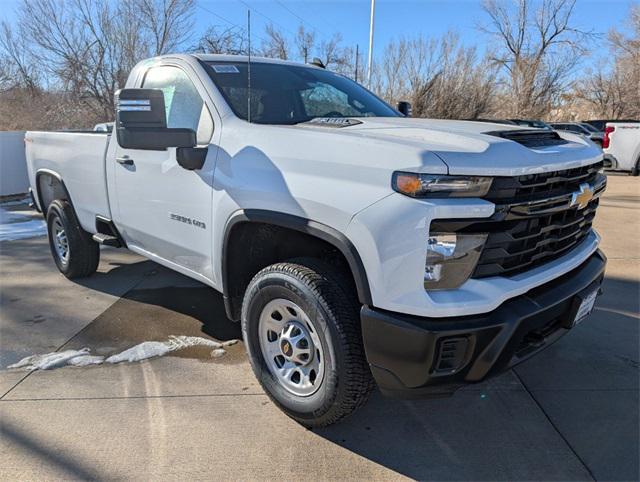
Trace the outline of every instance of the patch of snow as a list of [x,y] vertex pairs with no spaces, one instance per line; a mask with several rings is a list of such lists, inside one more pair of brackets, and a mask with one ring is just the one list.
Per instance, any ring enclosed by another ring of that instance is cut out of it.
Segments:
[[104,356],[81,355],[83,356],[78,356],[73,358],[68,362],[70,365],[79,367],[93,365],[98,365],[104,362]]
[[44,220],[40,219],[34,219],[30,216],[25,215],[18,211],[12,211],[5,208],[5,203],[0,208],[0,241],[14,240],[30,238],[40,236],[46,234],[46,224]]
[[27,370],[34,370],[38,369],[43,370],[47,370],[61,367],[69,364],[73,364],[73,359],[80,357],[86,357],[90,351],[87,347],[80,350],[69,350],[61,352],[57,352],[41,355],[34,355],[27,357],[12,365],[8,366],[8,368],[23,368]]
[[171,336],[165,341],[149,341],[143,342],[119,353],[106,358],[102,356],[92,356],[88,347],[80,350],[69,350],[62,352],[57,352],[41,355],[31,355],[6,368],[13,369],[22,368],[28,370],[45,370],[62,367],[67,365],[78,366],[98,365],[104,363],[114,364],[124,362],[137,362],[148,359],[163,356],[171,352],[195,346],[206,346],[212,348],[211,356],[216,359],[227,353],[222,346],[230,346],[238,342],[238,340],[230,340],[222,343],[200,337],[179,335],[181,336]]
[[112,364],[123,362],[135,362],[151,358],[165,355],[171,351],[170,347],[164,342],[150,341],[148,342],[143,342],[120,353],[109,357],[105,361]]
[[168,342],[171,347],[171,350],[177,350],[194,346],[206,346],[214,348],[221,348],[223,345],[223,343],[218,342],[200,337],[179,335],[181,336],[170,336]]

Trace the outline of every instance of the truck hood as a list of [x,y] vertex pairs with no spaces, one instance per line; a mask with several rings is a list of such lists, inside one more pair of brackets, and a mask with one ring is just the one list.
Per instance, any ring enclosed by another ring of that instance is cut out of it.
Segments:
[[417,144],[439,157],[446,164],[450,174],[510,176],[548,172],[582,166],[596,162],[602,158],[602,152],[594,143],[578,135],[558,131],[559,136],[568,142],[558,145],[549,145],[538,147],[528,147],[518,142],[487,133],[528,130],[534,134],[546,132],[539,129],[529,129],[518,126],[482,122],[404,118],[357,118],[358,124],[342,127],[314,125],[307,124],[308,128],[330,130],[337,134],[354,135],[404,144]]

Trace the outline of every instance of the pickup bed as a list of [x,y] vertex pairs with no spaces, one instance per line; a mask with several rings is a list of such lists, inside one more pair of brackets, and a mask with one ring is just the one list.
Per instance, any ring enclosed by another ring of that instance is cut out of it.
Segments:
[[592,310],[603,276],[606,261],[592,224],[605,184],[602,152],[592,143],[574,134],[480,122],[414,119],[400,113],[351,80],[318,67],[265,59],[252,59],[250,73],[246,56],[168,55],[140,62],[117,95],[114,131],[86,133],[27,132],[25,141],[34,204],[46,215],[52,256],[61,273],[70,278],[91,275],[97,268],[101,244],[127,248],[223,292],[228,317],[241,322],[248,358],[267,395],[287,414],[307,426],[321,426],[336,422],[364,403],[375,385],[385,394],[402,398],[439,396],[494,375],[539,352],[584,319]]

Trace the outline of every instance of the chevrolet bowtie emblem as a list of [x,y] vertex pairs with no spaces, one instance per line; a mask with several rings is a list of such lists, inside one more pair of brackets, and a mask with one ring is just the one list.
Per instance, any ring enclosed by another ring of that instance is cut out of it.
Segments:
[[592,187],[588,183],[584,183],[579,186],[579,190],[573,193],[572,192],[572,197],[570,207],[576,207],[579,209],[584,209],[594,197],[594,192]]

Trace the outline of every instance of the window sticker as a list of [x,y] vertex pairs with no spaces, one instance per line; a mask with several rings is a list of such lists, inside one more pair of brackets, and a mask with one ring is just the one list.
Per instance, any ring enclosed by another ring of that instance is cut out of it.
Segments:
[[239,73],[239,71],[235,65],[212,65],[213,68],[216,73]]

